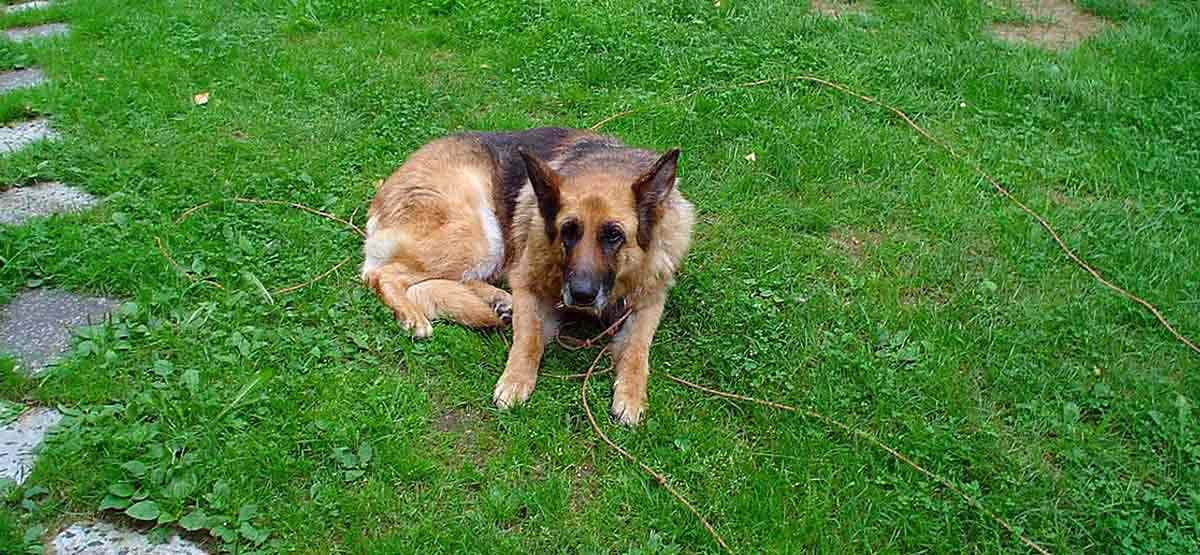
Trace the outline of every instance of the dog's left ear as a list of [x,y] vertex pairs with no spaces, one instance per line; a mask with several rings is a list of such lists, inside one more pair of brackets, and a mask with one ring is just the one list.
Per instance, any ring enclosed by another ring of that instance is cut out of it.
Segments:
[[637,242],[642,249],[646,249],[649,245],[654,227],[659,217],[661,203],[667,198],[675,184],[678,158],[680,154],[680,149],[676,148],[669,151],[656,161],[652,168],[636,180],[633,185],[633,191],[635,196],[638,219]]

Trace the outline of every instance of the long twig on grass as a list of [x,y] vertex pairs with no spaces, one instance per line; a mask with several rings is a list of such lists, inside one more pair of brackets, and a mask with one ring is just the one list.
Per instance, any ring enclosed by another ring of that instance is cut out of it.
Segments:
[[[595,345],[601,340],[614,334],[616,331],[632,313],[632,311],[627,311],[604,330],[595,336],[586,340],[582,340],[569,336],[558,334],[555,335],[555,340],[560,347],[570,351],[574,351],[589,348]],[[566,374],[567,375],[557,374],[545,373],[546,376],[558,379],[569,380],[581,379],[585,377],[586,373]],[[608,368],[595,373],[594,375],[600,375],[608,373]]]
[[335,265],[324,272],[307,281],[278,289],[273,293],[278,295],[287,294],[294,292],[309,286],[323,279],[329,275],[335,272],[350,261],[355,255],[348,255]]
[[165,246],[163,241],[160,237],[155,236],[157,247],[162,256],[169,262],[171,266],[194,283],[203,283],[223,290],[224,288],[221,284],[213,280],[205,278],[198,278],[185,270],[171,255]]
[[[285,206],[305,211],[331,221],[337,222],[349,228],[361,237],[365,237],[366,233],[354,223],[332,214],[297,203],[270,199],[259,199],[240,197],[236,197],[229,199],[224,199],[224,202],[231,202],[262,205],[274,205]],[[181,223],[197,211],[211,206],[214,202],[203,202],[186,210],[176,219],[175,224]]]
[[731,553],[733,552],[725,541],[716,530],[689,501],[670,484],[666,477],[645,464],[611,440],[598,424],[590,408],[587,395],[588,383],[597,365],[603,356],[609,350],[607,346],[599,351],[584,375],[581,387],[581,404],[588,420],[593,430],[602,441],[625,458],[638,466],[644,471],[651,476],[701,522],[707,531],[724,550]]
[[714,84],[700,87],[682,95],[649,105],[633,108],[612,114],[598,121],[589,128],[594,131],[598,130],[611,121],[648,109],[665,106],[678,103],[709,91],[718,90],[732,90],[742,88],[750,88],[768,84],[799,79],[796,77],[782,77],[780,78],[771,78],[735,84]]
[[870,104],[882,107],[898,117],[922,137],[947,152],[952,158],[969,166],[974,172],[985,180],[998,192],[1032,218],[1049,234],[1062,252],[1073,262],[1104,286],[1146,309],[1175,338],[1196,353],[1200,353],[1200,346],[1177,330],[1155,305],[1107,279],[1068,246],[1055,229],[1044,217],[1021,201],[978,163],[957,152],[951,145],[939,139],[914,121],[907,113],[883,101],[857,92],[844,85],[814,76],[801,74],[726,85],[711,85],[698,88],[686,94],[647,106],[622,111],[603,118],[591,126],[591,130],[598,130],[609,122],[646,109],[674,104],[712,90],[730,90],[750,88],[777,83],[803,81],[817,84]]
[[195,212],[202,209],[206,208],[212,205],[212,202],[204,202],[189,208],[180,214],[176,219],[174,223],[177,225],[181,223]]
[[[541,375],[555,379],[566,380],[577,380],[582,379],[587,375],[586,373],[566,374],[558,374],[542,372]],[[595,376],[603,375],[609,373],[611,369],[603,369],[592,374]]]
[[1004,519],[982,505],[978,500],[961,489],[945,478],[929,470],[870,434],[810,409],[803,409],[777,402],[764,400],[738,394],[730,393],[696,384],[664,372],[665,377],[681,385],[712,395],[740,401],[753,403],[789,412],[797,413],[822,422],[869,443],[886,452],[894,458],[958,495],[969,505],[985,514],[1031,549],[1043,555],[1049,555],[1048,551],[1019,532]]
[[[339,223],[363,237],[367,236],[364,231],[353,222],[358,210],[356,206],[348,221],[335,215],[297,203],[267,199],[258,199],[239,197],[235,197],[226,201],[246,204],[267,205],[279,205],[301,210],[325,219]],[[271,293],[278,295],[287,294],[301,290],[331,275],[352,260],[354,255],[349,255],[333,266],[312,278],[303,282],[280,288]],[[177,225],[198,211],[213,205],[213,201],[198,204],[187,209],[178,216],[175,221]],[[193,281],[197,281],[195,277],[186,273],[170,255],[160,238],[156,237],[159,249],[163,256],[175,267]],[[220,284],[212,280],[205,279],[199,281],[224,289]]]
[[[971,507],[983,513],[1004,529],[1015,536],[1025,545],[1041,555],[1049,555],[1050,552],[1017,530],[1008,522],[984,506],[975,498],[944,477],[929,470],[898,450],[888,445],[871,434],[811,409],[802,409],[786,404],[723,391],[697,384],[665,372],[660,372],[668,379],[678,384],[708,394],[738,401],[747,402],[802,415],[814,419],[879,448],[898,461],[910,467],[959,496]],[[709,522],[680,494],[670,486],[665,477],[610,440],[597,424],[591,412],[587,397],[587,385],[591,376],[600,374],[595,369],[600,360],[609,350],[609,344],[600,350],[585,373],[560,376],[550,375],[562,379],[583,379],[581,387],[581,401],[587,417],[594,431],[603,442],[650,475],[662,485],[694,515],[698,518],[715,540],[728,551],[732,551]],[[615,334],[620,324],[628,318],[632,311],[627,311],[623,316],[601,333],[587,340],[582,340],[568,336],[556,335],[556,341],[567,350],[577,350],[591,347],[603,338]]]

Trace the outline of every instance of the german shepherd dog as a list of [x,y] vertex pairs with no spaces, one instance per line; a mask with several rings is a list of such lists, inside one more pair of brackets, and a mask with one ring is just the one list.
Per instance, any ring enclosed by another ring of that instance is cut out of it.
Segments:
[[[566,314],[580,312],[609,322],[630,310],[612,344],[616,370],[611,413],[621,424],[636,425],[645,411],[650,346],[676,272],[688,250],[694,220],[693,209],[676,188],[678,148],[659,156],[652,151],[627,147],[616,139],[582,130],[543,128],[511,133],[465,133],[436,140],[415,151],[379,188],[369,209],[361,277],[393,312],[400,325],[415,337],[429,337],[433,318],[449,319],[471,327],[513,326],[513,342],[505,369],[494,389],[493,400],[502,410],[525,402],[534,388],[543,351]],[[511,295],[495,285],[505,278],[512,287]]]

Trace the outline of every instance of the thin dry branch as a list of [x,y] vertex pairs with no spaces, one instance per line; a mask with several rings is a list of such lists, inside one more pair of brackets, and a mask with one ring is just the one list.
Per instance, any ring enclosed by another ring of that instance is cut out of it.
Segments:
[[865,441],[886,452],[894,458],[958,495],[971,506],[983,513],[1016,537],[1029,548],[1043,555],[1049,555],[1048,551],[1018,531],[1005,520],[982,505],[977,499],[960,489],[947,479],[929,470],[870,434],[810,409],[802,409],[785,404],[722,391],[699,385],[664,372],[663,375],[670,380],[687,387],[712,395],[740,401],[753,403],[785,411],[797,413],[820,421],[829,426],[835,427],[850,435]]
[[593,430],[602,441],[629,461],[635,464],[652,477],[702,523],[705,528],[718,544],[727,552],[733,552],[725,541],[715,529],[688,500],[671,485],[665,476],[645,464],[611,440],[599,426],[590,408],[587,395],[588,383],[597,365],[603,356],[609,350],[607,346],[599,351],[584,376],[581,386],[581,402],[587,418]]
[[[346,220],[335,215],[294,202],[269,199],[259,199],[240,197],[235,197],[230,199],[225,199],[224,202],[232,202],[248,204],[285,206],[305,211],[331,221],[339,223],[349,228],[361,237],[365,237],[366,233],[359,227],[351,221]],[[176,224],[181,223],[197,211],[212,206],[212,201],[198,204],[184,211],[176,220]]]
[[278,295],[287,294],[294,292],[309,286],[321,280],[335,272],[350,261],[354,255],[349,255],[329,269],[315,277],[305,282],[278,289],[273,293]]
[[192,275],[183,268],[171,255],[165,246],[163,241],[160,237],[155,236],[157,247],[160,253],[170,264],[174,269],[194,283],[203,283],[223,290],[224,288],[219,282],[205,278],[198,278]]
[[783,82],[805,81],[833,89],[843,94],[886,109],[898,117],[923,138],[946,151],[952,158],[967,165],[1003,196],[1036,221],[1051,237],[1066,256],[1104,286],[1143,307],[1175,338],[1196,353],[1200,353],[1200,346],[1177,330],[1155,305],[1110,281],[1069,247],[1054,228],[1045,218],[1022,202],[997,180],[977,163],[960,154],[949,144],[937,138],[917,123],[905,112],[887,103],[855,91],[844,85],[810,75],[793,75],[729,85],[711,85],[699,88],[687,94],[645,107],[627,110],[605,117],[592,126],[591,130],[597,130],[614,120],[651,107],[658,107],[676,103],[712,90],[728,90],[748,88]]
[[[884,443],[875,436],[811,409],[802,409],[786,404],[723,391],[703,386],[664,372],[665,377],[681,385],[712,395],[739,401],[753,403],[784,411],[796,413],[820,421],[826,425],[838,429],[851,436],[865,441],[887,453],[894,458],[961,497],[967,504],[990,518],[1004,529],[1015,536],[1025,545],[1041,555],[1049,555],[1049,551],[1034,542],[1016,529],[1004,519],[982,505],[979,501],[945,478],[929,470],[898,450]],[[585,373],[568,375],[549,375],[561,379],[576,379],[582,377],[581,398],[583,408],[593,429],[602,441],[649,474],[697,517],[717,542],[729,552],[729,547],[706,519],[680,494],[667,483],[666,478],[611,441],[598,426],[591,412],[587,397],[587,384],[591,377],[598,374],[595,369],[600,360],[609,349],[607,345],[600,350]],[[606,337],[614,335],[621,324],[633,313],[630,309],[601,333],[587,340],[558,335],[555,340],[566,349],[575,350],[589,347]]]
[[[265,199],[256,199],[240,197],[234,197],[225,201],[228,202],[262,205],[279,205],[301,210],[318,216],[325,219],[339,223],[352,230],[360,236],[365,237],[365,232],[353,222],[358,210],[356,206],[348,221],[335,215],[294,202]],[[277,289],[273,293],[277,295],[292,293],[301,290],[327,277],[351,261],[354,255],[349,255],[328,269],[307,281]],[[198,204],[189,208],[180,214],[175,221],[177,225],[198,211],[210,206],[214,203],[210,201]],[[160,252],[177,268],[195,282],[194,277],[186,273],[174,260],[164,246],[162,240],[156,237]],[[205,279],[200,281],[224,289],[220,284],[214,281]]]

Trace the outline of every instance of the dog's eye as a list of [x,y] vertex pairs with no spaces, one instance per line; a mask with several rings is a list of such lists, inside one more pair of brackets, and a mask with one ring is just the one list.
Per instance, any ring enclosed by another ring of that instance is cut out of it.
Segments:
[[601,234],[601,240],[605,245],[612,246],[616,246],[623,242],[625,238],[624,234],[620,228],[614,225],[608,225],[603,228]]
[[560,231],[564,244],[568,245],[572,245],[578,241],[581,234],[581,231],[578,222],[572,220],[564,223],[562,226]]

